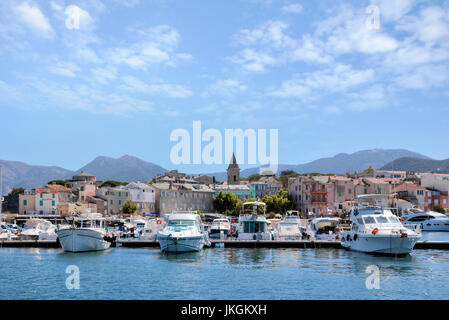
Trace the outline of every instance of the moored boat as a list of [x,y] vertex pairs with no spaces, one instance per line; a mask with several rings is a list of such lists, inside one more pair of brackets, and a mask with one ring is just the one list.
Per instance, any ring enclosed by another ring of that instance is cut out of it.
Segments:
[[[268,227],[268,221],[265,216],[266,206],[265,202],[256,201],[252,202],[247,202],[243,203],[242,208],[242,213],[239,218],[238,233],[238,240],[272,240],[273,236]],[[258,212],[259,209],[262,212]]]
[[411,225],[420,225],[423,232],[424,231],[436,231],[449,232],[449,217],[446,215],[438,212],[432,211],[428,211],[426,212],[422,210],[413,208],[407,210],[405,215],[402,218],[404,224]]
[[32,218],[27,220],[19,236],[20,240],[56,240],[57,238],[56,230],[56,226],[49,221],[43,219],[37,218]]
[[314,240],[325,240],[332,241],[340,239],[340,232],[341,228],[339,226],[340,222],[340,218],[326,217],[322,217],[320,218],[316,218],[308,222],[305,232],[307,239]]
[[217,219],[214,219],[210,227],[209,232],[209,237],[212,238],[221,238],[222,233],[224,237],[228,237],[230,235],[231,231],[231,225],[229,219],[225,218],[221,218]]
[[[369,253],[374,253],[392,255],[403,255],[408,254],[412,251],[415,244],[421,237],[421,232],[419,227],[415,228],[414,227],[408,228],[402,224],[398,218],[381,201],[388,199],[389,195],[376,194],[378,195],[364,195],[357,197],[357,202],[351,210],[350,218],[351,226],[349,231],[345,231],[342,236],[342,246],[348,249]],[[360,203],[361,200],[368,200],[374,203]]]
[[298,213],[290,210],[283,219],[276,225],[274,240],[301,240],[305,231],[305,229],[302,225],[300,217],[296,214]]
[[64,251],[69,252],[75,252],[98,251],[105,250],[109,248],[115,237],[105,229],[104,221],[105,221],[101,214],[94,214],[88,213],[74,219],[74,225],[61,226],[57,231],[59,241]]
[[204,230],[200,216],[192,212],[176,212],[168,216],[166,225],[162,231],[158,232],[157,239],[160,245],[161,252],[175,253],[179,253],[201,251],[205,245],[209,243],[207,234]]

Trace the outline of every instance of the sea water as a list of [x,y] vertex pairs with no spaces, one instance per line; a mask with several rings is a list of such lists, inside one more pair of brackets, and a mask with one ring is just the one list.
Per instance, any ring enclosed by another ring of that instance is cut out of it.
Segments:
[[[0,248],[0,299],[224,299],[449,299],[449,250],[416,250],[404,257],[377,256],[340,249],[321,249],[223,248],[210,248],[197,253],[175,254],[161,254],[157,248],[132,248],[117,247],[100,252],[78,253],[65,253],[60,249],[24,248]],[[424,240],[447,240],[448,235],[443,233],[425,234]],[[75,285],[76,277],[79,281],[79,287]]]

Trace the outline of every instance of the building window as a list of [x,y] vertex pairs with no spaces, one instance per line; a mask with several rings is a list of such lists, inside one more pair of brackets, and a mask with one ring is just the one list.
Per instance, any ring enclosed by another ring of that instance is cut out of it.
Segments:
[[26,206],[27,206],[27,200],[23,200],[23,205]]
[[40,201],[40,206],[43,206],[43,201]]
[[110,204],[113,205],[113,200],[110,200]]
[[55,201],[52,201],[52,206],[55,206]]

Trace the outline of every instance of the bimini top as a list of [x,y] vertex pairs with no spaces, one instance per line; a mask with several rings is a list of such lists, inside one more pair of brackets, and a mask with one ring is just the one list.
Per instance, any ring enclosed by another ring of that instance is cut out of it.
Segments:
[[396,194],[389,195],[391,194],[367,194],[363,195],[359,195],[354,198],[356,200],[370,199],[377,198],[384,198],[382,199],[389,198],[390,196],[394,196]]
[[250,205],[257,205],[255,206],[264,205],[264,206],[267,205],[263,202],[254,201],[252,202],[247,202],[243,203],[243,206]]
[[200,219],[200,216],[196,214],[192,213],[187,213],[174,213],[169,215],[168,218],[169,222],[171,220],[192,220],[196,221],[196,220]]

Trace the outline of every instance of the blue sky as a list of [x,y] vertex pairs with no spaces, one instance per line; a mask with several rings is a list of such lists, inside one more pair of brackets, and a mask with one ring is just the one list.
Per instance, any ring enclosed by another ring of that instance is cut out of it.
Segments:
[[[192,131],[192,121],[201,119],[203,128],[279,129],[279,162],[297,164],[340,153],[375,148],[407,148],[440,160],[449,157],[444,146],[449,132],[449,1],[390,0],[379,1],[303,1],[235,0],[231,1],[113,0],[21,1],[1,0],[0,7],[0,107],[3,138],[0,159],[24,161],[31,164],[56,165],[75,170],[99,155],[115,157],[130,154],[166,167],[194,173],[221,171],[225,166],[173,165],[170,161],[170,133],[179,127]],[[379,9],[380,27],[369,27],[366,22],[370,15],[366,10],[372,4]],[[66,25],[68,8],[79,12],[79,30]]]

